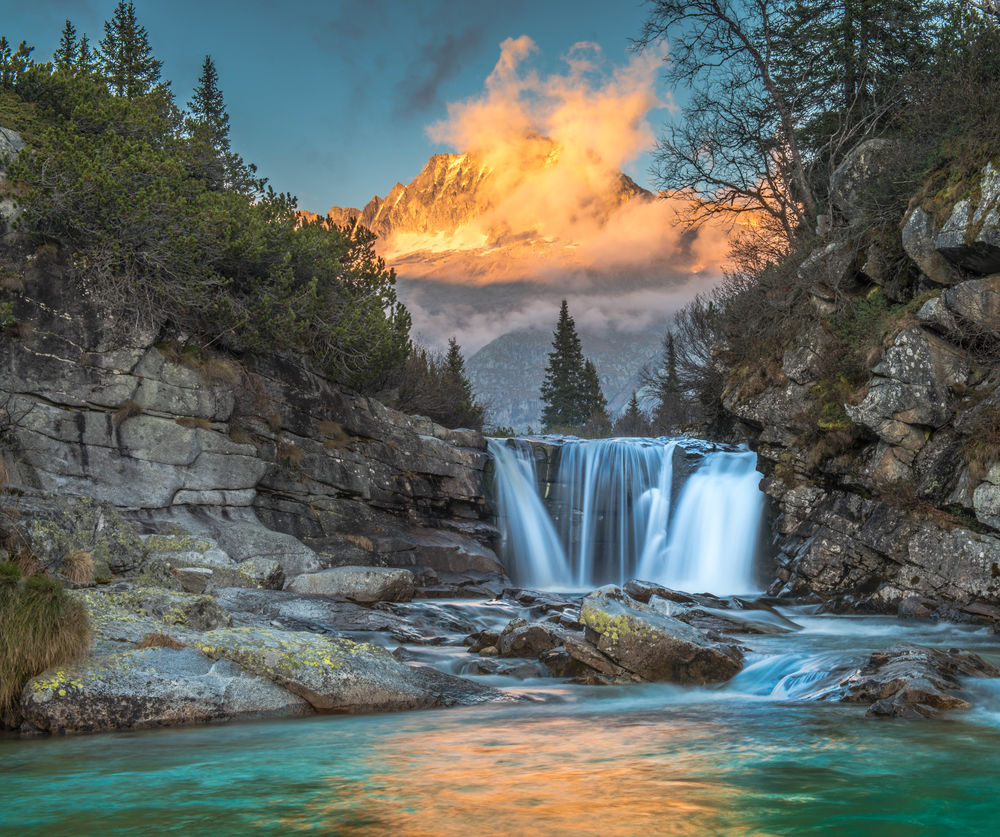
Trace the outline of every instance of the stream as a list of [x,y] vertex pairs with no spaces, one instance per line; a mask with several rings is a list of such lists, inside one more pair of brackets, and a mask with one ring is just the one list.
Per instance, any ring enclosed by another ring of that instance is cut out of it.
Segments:
[[[351,635],[385,645],[404,661],[427,664],[501,688],[511,702],[380,715],[322,716],[296,720],[26,740],[0,738],[0,835],[309,834],[368,835],[898,835],[993,834],[1000,823],[1000,679],[965,683],[974,708],[932,721],[865,719],[865,706],[833,701],[833,684],[862,666],[870,653],[900,641],[973,651],[1000,665],[999,638],[982,626],[825,614],[815,606],[779,604],[754,616],[771,620],[779,632],[739,636],[746,653],[743,670],[726,683],[704,687],[662,683],[586,687],[549,676],[542,665],[526,660],[515,674],[482,673],[481,657],[468,651],[466,636],[473,631],[499,631],[514,617],[540,618],[529,602],[498,600],[424,599],[390,606],[414,624],[433,625],[434,641],[401,644],[385,633]],[[497,466],[505,554],[518,584],[580,593],[589,586],[641,572],[662,584],[726,595],[753,589],[763,506],[753,476],[753,454],[646,441],[600,454],[579,448],[563,451],[561,473],[542,491],[530,446],[490,442]],[[604,462],[635,462],[625,481],[604,469]]]

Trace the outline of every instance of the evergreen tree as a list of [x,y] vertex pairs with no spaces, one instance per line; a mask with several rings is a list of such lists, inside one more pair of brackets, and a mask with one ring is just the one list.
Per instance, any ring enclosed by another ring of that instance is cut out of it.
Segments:
[[202,67],[202,71],[191,100],[188,104],[191,114],[188,124],[189,132],[195,145],[195,153],[202,176],[212,190],[221,190],[234,180],[230,175],[230,168],[236,161],[230,150],[229,129],[229,119],[218,83],[218,73],[210,55],[206,55]]
[[639,405],[637,394],[634,390],[624,412],[615,423],[613,433],[617,436],[644,436],[649,434],[648,420]]
[[544,429],[549,432],[560,428],[574,428],[582,426],[590,416],[592,411],[586,399],[585,366],[581,343],[575,328],[575,322],[569,314],[567,301],[563,299],[552,345],[552,350],[548,356],[548,363],[541,389],[541,398],[544,404],[542,418]]
[[221,157],[230,151],[229,128],[229,117],[226,111],[223,96],[218,84],[218,73],[210,55],[206,55],[203,62],[202,71],[194,91],[192,100],[188,103],[194,123],[202,128],[208,140]]
[[97,57],[90,47],[88,36],[84,32],[80,39],[77,54],[76,62],[75,66],[78,71],[89,73],[96,69],[96,59]]
[[159,82],[162,62],[154,58],[145,27],[138,24],[133,1],[119,0],[111,18],[104,23],[104,34],[99,47],[99,57],[102,69],[112,93],[130,99],[147,94]]
[[447,384],[454,394],[454,399],[457,405],[455,410],[456,422],[462,426],[478,428],[482,426],[483,417],[485,410],[476,400],[472,385],[468,378],[461,349],[455,338],[451,337],[449,341],[449,346],[443,365],[443,375]]
[[0,36],[0,87],[12,87],[20,75],[34,64],[29,54],[35,49],[24,40],[20,42],[16,51],[12,52],[9,43],[4,36]]
[[583,381],[584,385],[584,400],[588,410],[588,419],[597,416],[607,417],[607,401],[603,393],[596,367],[589,358],[584,361]]
[[66,19],[61,35],[58,47],[53,56],[53,60],[57,68],[67,70],[74,68],[77,62],[78,52],[78,45],[75,28],[69,19]]

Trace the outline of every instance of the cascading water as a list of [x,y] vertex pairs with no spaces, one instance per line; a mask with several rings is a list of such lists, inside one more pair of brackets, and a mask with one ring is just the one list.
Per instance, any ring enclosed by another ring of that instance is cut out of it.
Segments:
[[489,447],[496,464],[496,493],[505,562],[517,583],[568,589],[591,587],[637,577],[684,590],[727,595],[754,591],[753,564],[763,506],[755,455],[747,450],[725,449],[688,439],[620,439],[586,440],[546,437],[542,443],[554,451],[544,499],[540,493],[534,447],[527,439],[489,440]]
[[541,586],[565,585],[570,575],[567,558],[538,492],[538,482],[534,455],[530,446],[521,440],[509,440],[506,444],[489,438],[488,446],[494,460],[496,491],[497,514],[503,540],[502,547],[509,575],[517,579],[531,579],[531,583]]

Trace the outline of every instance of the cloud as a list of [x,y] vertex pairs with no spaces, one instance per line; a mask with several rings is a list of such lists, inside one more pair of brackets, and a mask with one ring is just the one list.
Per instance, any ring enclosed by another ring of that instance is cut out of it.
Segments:
[[713,223],[692,231],[680,223],[692,197],[680,193],[653,197],[623,179],[622,171],[653,146],[655,138],[648,118],[653,110],[672,105],[655,87],[663,53],[632,54],[625,64],[611,64],[596,43],[574,43],[563,56],[563,70],[545,74],[536,69],[538,46],[527,35],[502,41],[499,59],[477,95],[448,105],[446,118],[429,126],[428,135],[467,157],[460,164],[474,173],[476,211],[462,216],[451,226],[422,233],[394,232],[383,244],[384,253],[402,278],[400,292],[414,316],[415,332],[436,346],[453,333],[469,354],[499,335],[523,328],[552,329],[560,299],[566,297],[582,331],[661,331],[668,317],[695,295],[717,281],[728,252],[728,228]]
[[484,39],[484,32],[476,26],[471,26],[460,32],[447,32],[423,45],[418,54],[396,86],[399,107],[405,115],[427,110],[438,102],[440,87],[458,73],[466,60],[477,52]]
[[694,273],[720,264],[726,251],[726,230],[708,226],[692,237],[677,222],[691,200],[683,194],[629,199],[620,172],[653,145],[655,138],[648,119],[651,110],[671,104],[656,92],[656,78],[662,55],[649,50],[616,67],[607,61],[598,45],[587,42],[575,43],[563,57],[565,71],[541,75],[531,64],[539,49],[528,36],[504,39],[498,60],[479,94],[448,106],[448,116],[427,128],[431,138],[469,156],[470,164],[487,174],[477,179],[476,212],[453,227],[424,233],[396,231],[384,244],[386,255],[407,275],[423,275],[482,283],[558,275],[568,270],[653,270],[666,259],[672,268]]

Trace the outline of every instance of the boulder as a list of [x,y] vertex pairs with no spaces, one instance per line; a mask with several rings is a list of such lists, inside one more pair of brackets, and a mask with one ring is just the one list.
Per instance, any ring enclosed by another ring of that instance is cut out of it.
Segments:
[[656,612],[649,607],[627,596],[619,587],[610,585],[593,592],[584,598],[580,618],[596,648],[622,667],[646,680],[688,683],[706,683],[727,680],[739,671],[742,665],[742,654],[738,647],[711,641],[701,632],[679,620]]
[[[440,684],[446,681],[458,694],[463,691],[461,679],[438,673],[420,672],[399,662],[386,649],[367,643],[358,643],[347,639],[295,632],[249,628],[236,628],[206,633],[194,642],[196,648],[213,659],[229,659],[247,670],[271,680],[308,701],[313,708],[325,712],[359,712],[390,711],[442,705],[446,702]],[[466,693],[481,695],[481,691],[470,685]]]
[[935,245],[939,253],[961,269],[981,274],[990,274],[1000,272],[1000,170],[991,162],[984,168],[975,195],[960,201],[955,205],[950,216],[935,239]]
[[414,576],[410,570],[393,568],[345,566],[297,576],[288,582],[285,589],[292,592],[322,595],[364,603],[383,601],[403,602],[412,600],[414,589]]
[[40,730],[55,733],[76,733],[308,715],[314,712],[308,702],[264,677],[250,673],[226,659],[214,660],[190,648],[176,649],[155,647],[92,658],[76,666],[44,673],[27,683],[20,706],[26,723]]
[[905,252],[927,278],[940,285],[952,285],[960,280],[959,272],[937,251],[935,242],[938,234],[931,216],[918,205],[910,211],[904,220],[902,232],[902,244]]
[[994,529],[1000,530],[1000,464],[994,464],[988,471],[984,479],[975,489],[973,493],[973,508],[978,521]]
[[962,677],[991,678],[1000,676],[1000,670],[975,654],[954,649],[945,651],[908,643],[898,643],[888,649],[873,653],[863,668],[842,681],[846,689],[841,701],[871,704],[866,714],[870,717],[885,716],[913,718],[934,717],[947,710],[970,708],[969,704],[960,695]]
[[864,217],[865,207],[861,205],[861,199],[887,170],[892,161],[899,154],[899,145],[890,140],[881,138],[873,138],[861,142],[847,154],[830,178],[830,197],[834,204],[850,223]]
[[987,278],[965,281],[946,290],[943,296],[943,302],[948,311],[957,316],[962,324],[961,334],[964,340],[969,341],[985,338],[1000,340],[1000,274]]
[[565,643],[572,632],[552,622],[527,622],[523,619],[514,619],[506,626],[499,638],[498,646],[501,657],[519,657],[538,658],[544,653]]

